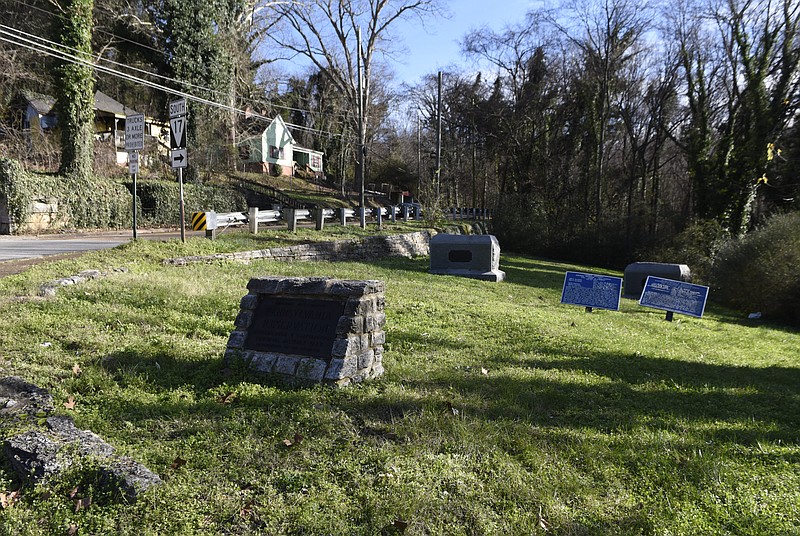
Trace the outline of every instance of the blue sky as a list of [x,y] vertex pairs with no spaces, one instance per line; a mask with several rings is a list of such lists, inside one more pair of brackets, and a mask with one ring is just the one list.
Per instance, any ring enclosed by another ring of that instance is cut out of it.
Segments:
[[[499,32],[509,25],[523,20],[527,11],[537,4],[541,5],[543,0],[443,0],[451,14],[448,18],[430,19],[423,27],[416,18],[409,21],[398,21],[392,28],[393,35],[397,37],[398,42],[393,44],[394,51],[392,65],[396,75],[395,83],[417,84],[426,74],[434,74],[439,70],[444,70],[449,66],[458,66],[468,69],[474,67],[461,55],[459,42],[469,30],[486,27]],[[278,61],[275,65],[293,74],[306,68],[305,63],[299,57],[291,61]]]
[[416,20],[412,23],[402,22],[394,29],[407,51],[403,61],[398,61],[394,66],[398,81],[415,84],[424,76],[445,69],[451,65],[469,67],[468,61],[461,56],[459,43],[463,36],[472,29],[486,26],[495,31],[522,20],[527,12],[533,5],[542,3],[530,0],[452,0],[448,1],[451,18],[432,21],[423,28]]

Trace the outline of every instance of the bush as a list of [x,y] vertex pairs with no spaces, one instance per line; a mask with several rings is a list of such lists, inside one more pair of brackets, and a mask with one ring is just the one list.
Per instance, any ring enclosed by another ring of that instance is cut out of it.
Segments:
[[[137,181],[137,195],[140,200],[142,209],[142,218],[145,225],[152,225],[173,226],[178,224],[180,217],[179,201],[180,197],[180,187],[177,182],[162,180]],[[185,210],[187,221],[191,212],[198,211],[213,210],[217,212],[226,212],[243,211],[247,209],[247,203],[242,194],[232,188],[201,184],[186,183],[184,187],[184,200]],[[132,182],[125,185],[132,191]]]
[[728,232],[715,220],[704,220],[692,224],[675,236],[669,239],[667,243],[651,251],[640,252],[639,257],[657,262],[685,264],[690,267],[693,282],[703,284],[709,283],[712,267],[717,251],[729,236]]
[[717,300],[745,312],[761,312],[764,317],[800,326],[800,213],[791,213],[774,217],[766,222],[764,226],[739,239],[733,239],[722,245],[713,264],[711,285]]
[[7,205],[10,218],[16,227],[29,221],[32,213],[31,206],[34,201],[55,202],[58,206],[57,218],[61,225],[76,228],[121,228],[131,224],[130,194],[121,183],[99,178],[80,179],[61,175],[47,174],[25,171],[17,161],[0,157],[0,202]]

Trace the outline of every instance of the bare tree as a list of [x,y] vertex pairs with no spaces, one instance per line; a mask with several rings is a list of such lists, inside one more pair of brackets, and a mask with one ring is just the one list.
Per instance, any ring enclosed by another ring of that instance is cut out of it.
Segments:
[[[314,0],[303,3],[276,3],[269,7],[282,19],[281,32],[269,32],[266,37],[292,56],[300,56],[310,61],[316,69],[325,74],[337,90],[345,96],[352,110],[359,110],[358,66],[361,62],[364,131],[369,130],[374,106],[373,91],[375,83],[373,75],[377,70],[384,54],[392,51],[391,31],[397,22],[403,19],[416,17],[422,20],[441,12],[440,0]],[[356,43],[359,29],[363,30],[362,43]],[[357,125],[353,123],[352,128],[356,131]]]

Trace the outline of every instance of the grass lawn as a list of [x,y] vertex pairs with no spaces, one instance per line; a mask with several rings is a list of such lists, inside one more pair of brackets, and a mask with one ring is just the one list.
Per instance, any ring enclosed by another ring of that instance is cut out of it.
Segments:
[[[51,391],[60,413],[71,415],[79,427],[96,432],[123,454],[142,462],[166,481],[133,506],[110,501],[92,487],[89,467],[77,468],[43,486],[23,487],[20,500],[0,510],[0,534],[148,534],[331,534],[335,535],[702,534],[800,535],[800,332],[752,321],[710,304],[703,319],[679,316],[669,324],[661,313],[623,299],[621,312],[594,311],[558,303],[565,270],[595,270],[504,253],[500,262],[508,281],[495,283],[427,274],[427,258],[379,260],[362,263],[281,263],[265,261],[165,267],[161,258],[229,249],[267,248],[233,235],[213,243],[200,237],[184,243],[137,243],[37,267],[0,281],[0,375],[16,374]],[[328,276],[346,279],[378,279],[386,281],[386,373],[381,379],[346,389],[288,387],[221,360],[248,278],[265,275]],[[125,267],[127,271],[59,290],[55,299],[36,298],[38,284],[89,268],[107,271]],[[0,494],[21,489],[2,459]],[[82,494],[93,498],[91,507],[77,509],[71,492],[82,481]],[[281,245],[294,238],[281,230],[263,235]],[[71,395],[76,403],[72,411],[62,405]]]

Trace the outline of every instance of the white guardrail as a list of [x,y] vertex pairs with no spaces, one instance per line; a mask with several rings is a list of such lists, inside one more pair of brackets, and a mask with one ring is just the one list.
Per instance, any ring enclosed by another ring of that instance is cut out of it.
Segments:
[[[315,222],[317,230],[321,230],[326,221],[336,221],[345,226],[350,220],[361,219],[361,209],[340,208],[336,209],[267,209],[263,210],[256,207],[250,207],[247,212],[217,213],[213,211],[196,212],[192,213],[191,226],[193,230],[205,230],[208,237],[212,239],[218,230],[223,231],[229,227],[248,225],[250,233],[257,233],[259,225],[274,224],[285,222],[290,230],[295,230],[298,222]],[[421,219],[422,212],[419,206],[391,206],[378,209],[366,209],[364,219],[368,218],[379,223],[387,219],[393,222],[399,218],[404,221]]]

